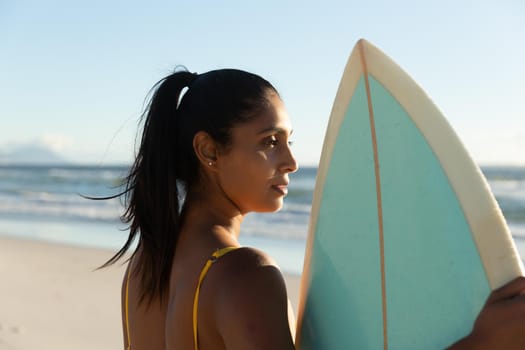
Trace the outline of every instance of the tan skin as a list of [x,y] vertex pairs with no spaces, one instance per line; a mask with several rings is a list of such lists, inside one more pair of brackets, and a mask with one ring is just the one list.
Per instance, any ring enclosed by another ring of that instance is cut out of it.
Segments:
[[[243,218],[248,212],[272,212],[281,209],[288,181],[288,174],[297,170],[297,163],[290,150],[289,139],[292,132],[289,118],[279,97],[273,94],[270,98],[272,107],[252,121],[235,127],[231,130],[232,142],[227,148],[222,147],[203,131],[194,136],[194,149],[201,163],[201,182],[188,196],[184,224],[179,236],[172,266],[168,300],[163,304],[157,300],[149,309],[144,305],[138,306],[138,281],[133,275],[130,281],[129,306],[130,330],[132,349],[193,349],[192,305],[199,274],[211,254],[219,248],[231,246],[239,247],[238,239]],[[198,318],[199,349],[293,349],[294,321],[282,274],[273,260],[263,252],[250,248],[241,248],[223,257],[213,265],[201,287]]]
[[488,298],[473,327],[471,334],[449,348],[451,350],[473,349],[480,350],[499,349],[512,350],[525,349],[525,277],[518,277],[500,288],[493,291]]
[[[154,300],[150,306],[138,303],[138,279],[131,275],[129,292],[129,322],[132,350],[169,350],[194,349],[192,319],[193,298],[199,275],[210,255],[219,248],[231,246],[239,247],[238,239],[243,218],[248,212],[272,212],[281,209],[289,174],[297,170],[297,164],[288,145],[292,126],[279,96],[271,95],[272,108],[251,121],[231,129],[232,143],[225,149],[217,144],[203,131],[194,136],[194,149],[200,161],[202,177],[198,187],[188,196],[186,217],[179,237],[173,262],[167,301]],[[263,252],[250,248],[241,248],[226,255],[213,265],[201,287],[198,317],[198,330],[199,350],[231,350],[294,349],[293,339],[295,323],[281,272],[273,260]],[[491,294],[470,335],[449,348],[454,350],[469,349],[525,349],[525,282],[525,278],[518,278]],[[124,326],[124,343],[127,348],[127,332]]]

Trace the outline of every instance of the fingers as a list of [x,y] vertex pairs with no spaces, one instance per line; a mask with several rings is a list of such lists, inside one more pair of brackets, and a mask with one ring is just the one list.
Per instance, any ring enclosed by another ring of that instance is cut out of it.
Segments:
[[524,293],[525,293],[525,277],[521,276],[511,281],[503,286],[493,291],[489,297],[486,303],[491,303],[506,299],[512,298]]

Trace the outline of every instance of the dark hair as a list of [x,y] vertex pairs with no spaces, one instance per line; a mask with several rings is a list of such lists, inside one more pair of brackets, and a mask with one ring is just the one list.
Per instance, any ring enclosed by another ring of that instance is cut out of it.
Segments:
[[[125,195],[126,210],[121,218],[122,222],[129,224],[129,235],[124,245],[103,267],[113,264],[127,252],[138,235],[138,249],[133,254],[138,259],[134,271],[140,278],[140,302],[147,298],[150,302],[156,297],[163,298],[167,291],[173,258],[181,224],[181,216],[184,206],[184,194],[199,182],[199,163],[193,148],[193,137],[199,131],[205,131],[219,144],[226,146],[231,142],[230,131],[232,127],[251,120],[269,106],[269,94],[278,94],[276,90],[269,82],[257,75],[240,70],[225,69],[211,71],[200,75],[183,70],[178,70],[156,83],[153,88],[154,93],[141,119],[144,123],[140,147],[125,182],[125,190],[116,196]],[[188,88],[185,94],[181,98],[182,90]]]

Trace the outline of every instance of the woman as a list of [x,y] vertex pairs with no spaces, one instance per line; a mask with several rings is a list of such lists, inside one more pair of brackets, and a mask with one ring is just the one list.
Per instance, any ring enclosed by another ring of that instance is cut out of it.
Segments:
[[[114,263],[128,250],[132,241],[138,235],[138,246],[130,261],[122,287],[124,342],[127,349],[293,349],[294,322],[282,275],[273,260],[263,252],[250,248],[241,248],[237,240],[244,215],[249,212],[272,212],[280,209],[287,193],[288,175],[298,167],[290,149],[291,124],[283,104],[275,88],[261,77],[243,71],[227,69],[197,75],[186,71],[178,71],[160,81],[147,109],[140,149],[129,175],[126,190],[127,210],[122,219],[130,225],[130,235],[125,245],[106,265]],[[518,279],[491,295],[470,336],[454,345],[453,349],[501,348],[502,339],[511,339],[508,349],[523,343],[525,324],[522,312],[512,311],[513,307],[525,308],[525,303],[519,295],[525,291],[525,279]],[[498,347],[490,347],[493,338],[497,339]]]

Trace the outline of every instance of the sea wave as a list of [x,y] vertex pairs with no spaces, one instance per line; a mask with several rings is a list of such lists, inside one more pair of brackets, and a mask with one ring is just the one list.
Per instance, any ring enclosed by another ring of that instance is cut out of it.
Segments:
[[122,208],[119,201],[116,199],[104,201],[99,201],[95,204],[83,198],[76,199],[72,197],[65,199],[59,199],[58,196],[52,195],[47,196],[43,194],[40,194],[31,200],[22,200],[4,197],[0,197],[0,215],[5,216],[27,216],[33,218],[40,217],[62,219],[75,219],[95,221],[113,222],[118,221],[122,212]]
[[[81,196],[101,197],[114,195],[123,189],[120,185],[127,172],[127,167],[115,166],[104,167],[76,166],[56,167],[32,166],[0,166],[0,217],[16,216],[108,222],[117,222],[124,209],[120,199],[97,201],[85,199]],[[289,192],[282,210],[271,215],[254,213],[249,215],[245,221],[244,234],[272,237],[296,238],[303,239],[306,235],[317,168],[302,168],[290,176]],[[495,196],[510,226],[521,235],[525,220],[525,168],[515,167],[484,167],[482,169]]]
[[502,180],[506,181],[511,180],[521,181],[525,181],[525,167],[515,166],[485,166],[481,168],[482,172],[489,182],[495,180]]

